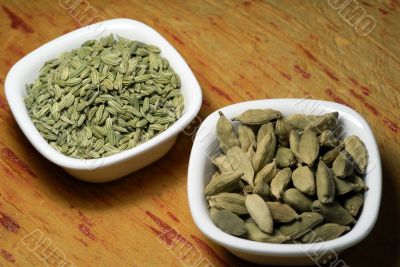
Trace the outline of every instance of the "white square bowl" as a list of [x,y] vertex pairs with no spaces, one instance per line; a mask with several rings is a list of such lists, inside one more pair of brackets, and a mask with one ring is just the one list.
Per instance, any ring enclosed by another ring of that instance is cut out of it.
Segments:
[[[12,113],[22,131],[35,148],[47,159],[63,168],[73,176],[79,179],[91,182],[105,182],[119,178],[146,166],[163,156],[174,144],[178,134],[195,118],[201,106],[202,100],[202,92],[197,80],[186,62],[168,41],[152,28],[138,21],[127,19],[114,19],[101,22],[84,27],[64,35],[49,42],[24,57],[11,68],[5,80],[5,94]],[[115,34],[130,39],[139,41],[157,46],[161,49],[161,55],[167,59],[174,70],[179,76],[181,80],[181,90],[184,97],[184,108],[183,115],[169,128],[148,141],[138,146],[111,156],[95,159],[82,160],[66,156],[52,148],[40,134],[31,120],[23,100],[26,94],[25,85],[33,82],[38,76],[39,71],[46,61],[57,57],[62,53],[79,47],[87,40],[99,38],[110,34]]]
[[[364,239],[372,229],[376,221],[378,215],[381,197],[381,185],[382,181],[380,155],[373,133],[365,120],[355,111],[345,106],[332,102],[315,100],[295,99],[270,99],[245,102],[228,106],[216,111],[207,117],[200,126],[194,142],[190,158],[188,173],[188,196],[191,213],[196,225],[205,236],[216,243],[226,248],[235,255],[245,260],[262,264],[287,265],[309,265],[333,259],[339,261],[339,253]],[[261,108],[271,108],[281,111],[284,117],[294,113],[313,114],[319,115],[328,112],[338,111],[343,130],[345,136],[354,134],[360,137],[366,145],[369,155],[369,163],[365,180],[369,189],[365,194],[365,201],[360,217],[352,230],[337,239],[313,244],[276,244],[256,242],[229,235],[216,227],[210,219],[204,194],[204,189],[215,169],[211,162],[210,157],[219,149],[216,137],[216,124],[219,117],[218,111],[222,111],[227,118],[231,118],[250,108],[254,109]],[[339,264],[334,266],[344,266]]]

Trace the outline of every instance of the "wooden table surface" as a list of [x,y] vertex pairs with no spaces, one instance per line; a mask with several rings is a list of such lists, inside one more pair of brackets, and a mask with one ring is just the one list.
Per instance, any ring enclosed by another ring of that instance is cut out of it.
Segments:
[[[352,1],[364,12],[364,23],[374,21],[373,28],[361,29],[343,16],[346,10],[336,9],[328,4],[336,2],[337,6],[346,1],[286,1],[116,1],[96,0],[22,1],[0,0],[0,19],[0,159],[0,266],[161,266],[251,266],[231,255],[228,251],[206,239],[194,225],[188,208],[186,188],[187,169],[194,129],[203,118],[220,107],[247,100],[269,98],[307,98],[328,100],[346,104],[359,112],[370,123],[379,145],[383,166],[383,196],[379,219],[373,231],[363,242],[343,253],[340,258],[351,266],[400,266],[399,242],[400,142],[399,138],[400,66],[400,3],[396,1]],[[176,47],[190,65],[202,88],[204,98],[199,117],[186,134],[181,134],[172,150],[159,161],[125,178],[106,184],[89,184],[75,180],[36,152],[21,132],[12,116],[4,95],[4,81],[9,68],[22,57],[41,45],[90,21],[122,17],[143,21],[158,31]]]

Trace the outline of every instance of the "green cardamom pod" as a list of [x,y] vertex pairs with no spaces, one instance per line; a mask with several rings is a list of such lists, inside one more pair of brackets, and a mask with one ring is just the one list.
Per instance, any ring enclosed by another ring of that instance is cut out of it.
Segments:
[[210,207],[212,207],[220,209],[224,209],[234,213],[238,215],[243,215],[248,214],[247,208],[245,206],[245,198],[243,195],[236,193],[227,193],[223,192],[216,195],[210,196],[207,197]]
[[345,232],[350,230],[350,227],[346,226],[344,226],[332,223],[325,223],[325,224],[318,226],[308,233],[304,235],[301,239],[302,242],[307,243],[313,243],[331,240],[335,239],[339,237]]
[[354,170],[354,162],[352,158],[345,152],[347,151],[341,151],[334,161],[332,165],[332,170],[335,176],[340,177],[338,178],[343,178],[352,174]]
[[243,125],[239,125],[238,128],[238,137],[242,150],[246,152],[251,148],[253,148],[253,150],[256,146],[256,142],[255,135],[253,131],[250,127]]
[[270,187],[269,186],[266,182],[262,181],[254,185],[253,193],[258,195],[262,197],[264,200],[268,199],[271,193]]
[[251,125],[260,125],[279,118],[282,116],[281,112],[275,110],[269,109],[249,109],[244,112],[238,116],[235,117],[231,120],[238,121],[239,121],[244,124]]
[[304,129],[305,131],[307,130],[311,130],[319,134],[320,133],[325,130],[332,130],[336,128],[339,122],[338,119],[338,112],[331,112],[318,117],[315,121],[311,122],[308,123]]
[[327,204],[324,204],[317,200],[312,203],[312,210],[313,212],[317,212],[321,214],[326,222],[337,223],[335,224],[344,225],[348,225],[356,222],[351,213],[337,202],[335,201],[331,203]]
[[228,150],[227,155],[230,158],[234,159],[235,162],[237,162],[237,166],[233,165],[233,169],[240,171],[242,174],[242,179],[249,184],[249,185],[254,186],[254,171],[252,163],[248,157],[243,151],[242,149],[237,146],[234,146]]
[[[247,155],[247,156],[251,161],[253,163],[255,152],[254,148],[252,147],[250,147],[247,152],[244,153]],[[254,170],[254,167],[253,168]]]
[[293,165],[297,162],[295,157],[293,153],[289,148],[283,147],[279,147],[276,153],[275,158],[277,162],[277,166],[280,168],[282,168],[289,167]]
[[319,146],[319,141],[317,136],[314,132],[310,130],[306,130],[302,135],[299,142],[298,149],[299,155],[303,162],[310,166],[312,166],[315,160],[317,159],[319,152],[320,147]]
[[292,208],[298,212],[304,212],[311,211],[311,208],[312,200],[308,197],[295,188],[289,188],[291,189],[287,189],[282,195],[282,198],[283,202],[287,204],[292,207]]
[[308,195],[313,196],[315,193],[316,189],[314,173],[312,171],[308,166],[303,166],[300,164],[298,164],[298,167],[293,171],[292,176],[292,180],[294,187],[298,189],[301,192]]
[[341,151],[342,150],[342,146],[338,145],[340,146],[337,146],[328,151],[323,155],[321,159],[327,166],[331,167],[333,162],[337,157]]
[[300,220],[292,222],[288,224],[283,225],[278,229],[282,234],[286,236],[290,236],[292,239],[296,239],[301,237],[307,233],[311,231],[311,230],[322,222],[324,218],[318,213],[314,212],[303,212],[300,216]]
[[220,154],[212,160],[213,164],[218,168],[221,173],[228,172],[234,171],[233,170],[233,168],[227,156],[223,154]]
[[237,215],[227,210],[220,210],[215,208],[211,208],[210,211],[210,216],[213,223],[219,228],[223,231],[229,234],[236,236],[241,236],[247,233],[247,229],[245,225],[245,222]]
[[311,124],[316,120],[317,120],[318,116],[314,115],[295,114],[292,115],[289,115],[289,116],[285,118],[291,123],[293,127],[300,130],[304,130],[306,126],[306,125]]
[[357,185],[357,188],[355,190],[356,192],[367,191],[368,189],[368,187],[365,182],[362,178],[356,175],[352,175],[352,176],[346,178],[348,181]]
[[270,234],[267,234],[260,229],[254,221],[250,220],[251,221],[246,221],[245,224],[247,228],[247,237],[251,240],[261,242],[272,243],[279,244],[284,242],[290,239],[290,237],[285,236],[280,233],[279,231],[275,230]]
[[296,130],[292,130],[289,137],[289,142],[290,148],[293,153],[296,157],[299,162],[302,162],[302,160],[300,156],[299,150],[300,136]]
[[206,196],[213,195],[223,192],[229,192],[237,188],[239,184],[240,178],[242,174],[239,172],[225,172],[225,173],[218,174],[220,173],[215,173],[205,188],[205,194]]
[[268,184],[272,181],[273,177],[276,175],[277,169],[276,167],[277,165],[275,158],[272,162],[264,166],[256,175],[254,181],[254,182],[256,186],[258,183],[264,182]]
[[278,222],[285,223],[290,222],[294,220],[298,220],[300,217],[293,208],[286,204],[278,202],[274,202],[268,201],[266,203],[271,213],[274,222]]
[[262,144],[262,139],[266,136],[268,135],[272,137],[271,143],[271,147],[267,152],[261,164],[261,168],[262,167],[271,162],[272,159],[275,154],[276,145],[277,141],[276,137],[273,123],[269,122],[270,123],[263,124],[259,129],[257,135],[257,144]]
[[337,195],[341,195],[346,194],[352,191],[359,191],[360,189],[358,185],[350,182],[346,180],[337,178],[338,177],[334,177],[335,186],[335,190]]
[[279,143],[283,146],[285,147],[289,147],[289,140],[290,134],[293,128],[293,126],[290,121],[284,118],[280,118],[282,119],[278,119],[275,126],[275,132],[278,138]]
[[348,198],[344,201],[344,206],[354,217],[358,215],[359,211],[362,206],[364,202],[364,195],[360,193],[358,193]]
[[262,138],[268,134],[275,134],[274,124],[270,122],[267,123],[262,125],[261,125],[257,133],[257,143],[260,143]]
[[267,205],[261,197],[256,194],[248,194],[246,197],[245,204],[248,211],[251,217],[255,222],[260,229],[266,233],[270,233],[269,234],[273,232],[273,221],[272,216],[269,210]]
[[292,172],[290,168],[285,168],[283,169],[278,171],[274,178],[272,179],[271,184],[271,192],[274,197],[279,200],[281,197],[282,193],[286,190],[289,185],[291,178]]
[[217,123],[217,132],[218,140],[224,145],[221,145],[221,150],[225,151],[227,147],[228,149],[234,146],[240,146],[239,141],[235,134],[233,126],[230,121],[226,118],[224,114],[220,111],[219,114],[220,116]]
[[335,184],[333,179],[333,175],[331,171],[322,160],[320,160],[317,168],[316,175],[316,186],[317,196],[319,201],[324,204],[329,203],[333,201],[335,196]]
[[331,130],[325,130],[323,131],[322,131],[318,138],[319,138],[319,140],[320,146],[325,147],[332,148],[338,145],[338,141],[334,134]]
[[354,135],[353,136],[347,137],[344,141],[345,149],[350,155],[354,161],[357,169],[360,173],[365,174],[366,172],[369,157],[368,156],[368,152],[364,144],[359,137],[358,137]]
[[253,163],[254,171],[257,172],[261,169],[267,164],[272,161],[272,158],[275,153],[276,139],[275,135],[273,134],[267,134],[261,139],[260,143],[257,144],[257,148],[255,154],[253,158]]

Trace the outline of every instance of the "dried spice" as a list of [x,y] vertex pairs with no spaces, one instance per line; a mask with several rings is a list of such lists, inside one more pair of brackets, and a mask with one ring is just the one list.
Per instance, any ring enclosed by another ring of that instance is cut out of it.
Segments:
[[332,223],[325,223],[325,224],[318,226],[308,233],[301,238],[302,242],[307,243],[312,243],[326,241],[335,239],[339,237],[345,232],[350,230],[350,227],[346,226],[344,226]]
[[315,194],[316,188],[314,174],[311,169],[307,166],[303,166],[300,164],[298,164],[298,167],[294,170],[292,174],[292,178],[293,186],[299,190],[301,192],[308,195],[312,196]]
[[229,234],[236,236],[241,236],[247,233],[247,229],[245,223],[240,217],[233,213],[227,210],[220,210],[215,208],[211,208],[210,213],[210,214],[211,219],[215,225],[223,231]]
[[323,161],[319,161],[318,167],[316,173],[316,188],[317,192],[318,200],[325,204],[327,203],[331,203],[334,199],[335,195],[335,185],[332,172],[326,165]]
[[[308,115],[296,114],[284,118],[278,111],[267,109],[255,109],[244,112],[233,119],[238,123],[231,124],[230,120],[221,114],[217,127],[218,140],[222,151],[220,155],[215,156],[212,161],[217,170],[205,188],[205,193],[210,209],[210,214],[216,225],[224,231],[253,241],[275,243],[310,243],[331,240],[339,237],[351,229],[363,205],[364,192],[368,189],[361,175],[367,158],[365,147],[357,137],[352,136],[340,141],[336,136],[340,136],[338,114],[334,112],[321,115]],[[363,154],[356,160],[352,158],[356,152]]]
[[283,115],[278,111],[270,109],[250,109],[235,117],[231,120],[238,121],[239,121],[244,124],[251,125],[258,125],[263,124],[279,118]]
[[269,210],[267,205],[261,197],[256,194],[248,194],[246,197],[245,204],[248,211],[251,217],[255,222],[260,229],[266,233],[272,233],[273,231],[273,221],[272,216]]
[[41,69],[38,78],[31,84],[27,85],[25,103],[29,114],[35,126],[46,141],[56,150],[68,156],[83,159],[91,159],[109,156],[134,147],[150,139],[169,128],[182,114],[184,106],[183,97],[180,88],[180,79],[171,67],[166,59],[160,56],[160,49],[154,46],[120,37],[116,39],[112,35],[96,40],[91,40],[84,43],[78,48],[62,54],[57,58],[47,61]]

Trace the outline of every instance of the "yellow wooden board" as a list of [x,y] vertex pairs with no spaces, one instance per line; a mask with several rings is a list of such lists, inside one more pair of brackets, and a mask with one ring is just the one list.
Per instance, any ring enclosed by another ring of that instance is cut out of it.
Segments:
[[[187,167],[193,136],[192,132],[207,115],[220,107],[245,100],[292,97],[330,100],[346,104],[361,113],[370,124],[378,141],[383,164],[383,199],[378,223],[366,240],[339,256],[350,266],[399,266],[399,202],[400,183],[397,176],[400,171],[399,137],[400,67],[400,1],[354,1],[363,12],[350,13],[353,6],[338,8],[341,1],[186,1],[96,0],[22,1],[0,0],[0,7],[0,161],[0,266],[111,266],[251,266],[206,239],[194,225],[188,208],[186,191]],[[110,19],[120,17],[136,19],[153,27],[169,40],[184,57],[194,72],[202,87],[204,98],[199,116],[186,134],[181,134],[172,150],[159,161],[125,178],[106,184],[87,184],[74,179],[39,155],[22,134],[12,116],[4,95],[4,79],[10,67],[22,57],[39,46],[92,20]]]

